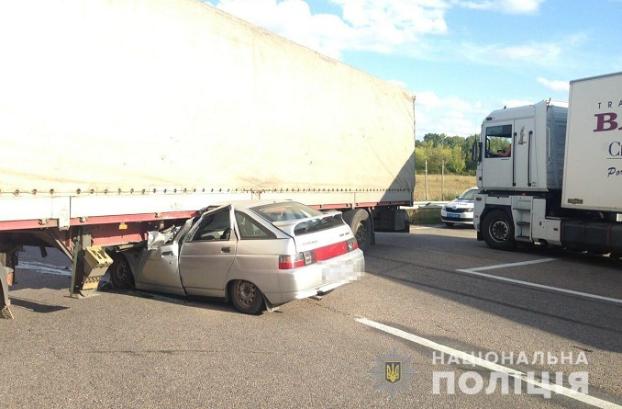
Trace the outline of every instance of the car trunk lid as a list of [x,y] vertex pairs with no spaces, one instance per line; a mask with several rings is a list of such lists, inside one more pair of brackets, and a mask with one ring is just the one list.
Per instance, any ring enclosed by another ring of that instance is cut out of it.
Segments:
[[278,228],[294,238],[298,252],[305,252],[314,250],[318,261],[334,257],[348,252],[347,241],[354,237],[350,228],[344,223],[340,212],[328,212],[318,216],[294,220],[273,222],[274,226]]

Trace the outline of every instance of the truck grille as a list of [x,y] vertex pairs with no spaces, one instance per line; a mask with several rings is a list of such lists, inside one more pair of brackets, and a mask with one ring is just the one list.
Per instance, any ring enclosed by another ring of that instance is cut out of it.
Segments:
[[471,209],[463,208],[458,208],[446,207],[446,211],[448,212],[455,213],[465,213],[469,211]]

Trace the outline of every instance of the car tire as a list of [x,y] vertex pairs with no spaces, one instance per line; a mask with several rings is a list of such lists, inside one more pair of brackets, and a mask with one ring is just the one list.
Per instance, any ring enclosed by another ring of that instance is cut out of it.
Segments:
[[343,215],[343,219],[351,228],[361,250],[364,251],[368,250],[372,243],[374,234],[370,215],[366,210],[360,209],[346,211]]
[[230,290],[230,298],[235,309],[242,313],[256,315],[262,312],[265,306],[264,297],[259,288],[249,281],[241,280],[236,280],[231,283]]
[[507,250],[511,250],[515,248],[516,244],[514,236],[514,224],[512,219],[506,211],[499,209],[495,209],[488,213],[485,217],[482,224],[482,235],[489,247],[496,249]]
[[445,225],[448,227],[453,227],[454,225],[454,223],[449,222],[445,222]]
[[112,254],[113,264],[110,266],[108,271],[114,288],[119,289],[125,290],[129,289],[133,289],[135,285],[133,274],[129,263],[125,256],[119,253]]

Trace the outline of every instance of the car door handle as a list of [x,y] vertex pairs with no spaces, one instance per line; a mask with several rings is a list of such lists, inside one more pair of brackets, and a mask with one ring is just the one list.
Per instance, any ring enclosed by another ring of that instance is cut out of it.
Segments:
[[231,247],[222,247],[221,250],[222,253],[231,253]]

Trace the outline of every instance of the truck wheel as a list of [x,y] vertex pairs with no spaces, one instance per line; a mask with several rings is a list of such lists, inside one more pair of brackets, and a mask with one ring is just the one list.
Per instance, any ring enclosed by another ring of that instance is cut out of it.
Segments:
[[486,215],[482,224],[482,235],[489,247],[496,249],[511,250],[515,247],[514,230],[513,222],[510,216],[504,211],[496,208]]
[[346,211],[343,215],[344,221],[349,224],[357,240],[360,249],[365,251],[370,247],[373,240],[373,236],[374,234],[369,213],[362,209]]
[[234,307],[240,312],[247,314],[257,315],[263,310],[264,304],[264,300],[263,295],[259,289],[253,283],[242,280],[236,280],[231,284],[230,295]]
[[121,289],[134,289],[134,278],[132,273],[131,268],[126,258],[122,254],[116,253],[112,255],[113,260],[113,264],[110,266],[108,271],[114,288]]

